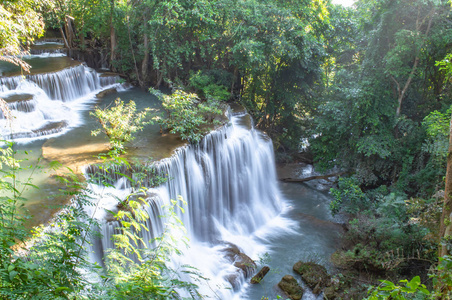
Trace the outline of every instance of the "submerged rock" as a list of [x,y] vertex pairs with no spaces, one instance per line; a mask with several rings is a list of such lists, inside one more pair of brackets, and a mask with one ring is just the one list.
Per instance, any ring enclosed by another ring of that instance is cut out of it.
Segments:
[[326,268],[318,264],[311,262],[304,262],[300,261],[294,264],[293,269],[296,273],[300,274],[303,280],[310,288],[314,290],[319,294],[321,290],[328,285],[331,279],[330,275],[327,272]]
[[290,299],[295,300],[300,300],[302,297],[304,292],[303,288],[299,285],[297,281],[293,276],[289,275],[285,275],[278,284],[278,286]]

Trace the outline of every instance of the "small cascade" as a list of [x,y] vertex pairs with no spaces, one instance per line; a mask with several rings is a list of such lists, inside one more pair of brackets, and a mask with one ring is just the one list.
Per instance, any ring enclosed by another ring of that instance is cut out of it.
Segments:
[[[165,215],[165,205],[171,205],[171,199],[183,198],[187,203],[184,213],[177,211],[178,216],[184,223],[190,243],[190,249],[184,252],[183,258],[175,258],[174,264],[188,264],[197,268],[217,285],[225,287],[214,293],[223,295],[221,299],[232,299],[235,290],[239,290],[241,283],[250,272],[241,272],[234,264],[227,252],[231,245],[250,255],[254,255],[259,247],[252,237],[278,216],[282,209],[281,197],[277,185],[272,143],[264,134],[252,128],[249,114],[243,114],[236,116],[232,116],[229,125],[209,134],[197,145],[188,145],[178,149],[174,155],[153,165],[157,173],[169,179],[157,188],[149,189],[147,196],[149,220],[145,223],[149,231],[143,231],[143,239],[150,244],[152,239],[162,234],[166,219],[158,216]],[[117,176],[111,183],[117,188],[105,191],[99,199],[99,206],[111,210],[117,210],[117,201],[106,195],[115,194],[119,199],[132,190],[126,179]],[[114,247],[110,237],[117,232],[118,222],[105,220],[105,215],[97,215],[103,220],[101,231],[103,235],[101,243],[97,243],[97,250],[105,250]],[[100,170],[96,167],[88,167],[85,174],[90,177]],[[100,191],[103,187],[93,184],[91,189]]]
[[46,73],[38,73],[43,69],[31,70],[37,73],[27,75],[0,77],[0,98],[4,100],[13,118],[7,120],[4,113],[0,110],[0,139],[13,139],[19,142],[26,142],[36,139],[44,138],[65,132],[68,128],[80,125],[80,111],[84,109],[84,103],[94,100],[97,93],[110,87],[121,88],[118,82],[119,76],[113,73],[99,73],[77,62],[63,56],[66,51],[57,40],[53,42],[45,41],[40,43],[31,50],[40,54],[24,57],[42,66],[42,62],[49,56],[49,64],[43,67]]
[[[6,101],[9,110],[14,110],[22,112],[30,112],[34,111],[36,106],[36,102],[33,95],[31,94],[23,93],[25,94],[13,94],[3,98],[5,99],[2,99]],[[2,111],[0,111],[0,117],[1,119],[5,119],[5,117]]]
[[67,55],[68,51],[67,49],[63,48],[56,48],[52,49],[30,49],[29,53],[31,54],[29,55],[41,55],[50,54],[48,55],[55,54],[62,54]]
[[51,100],[61,100],[65,102],[77,99],[102,88],[116,83],[120,79],[116,76],[101,76],[93,70],[82,65],[77,65],[79,66],[72,67],[55,72],[22,76],[6,77],[0,78],[0,92],[9,90],[13,90],[17,88],[23,80],[34,82],[46,93]]

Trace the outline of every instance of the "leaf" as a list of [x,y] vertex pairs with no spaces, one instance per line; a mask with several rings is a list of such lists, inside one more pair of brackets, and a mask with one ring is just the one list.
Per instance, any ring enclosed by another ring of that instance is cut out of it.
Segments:
[[17,271],[12,271],[8,273],[10,274],[9,275],[10,281],[13,281],[14,277],[15,278],[18,273]]
[[416,290],[419,286],[421,282],[420,278],[419,276],[415,276],[408,284],[407,282],[407,286],[411,288],[412,290]]

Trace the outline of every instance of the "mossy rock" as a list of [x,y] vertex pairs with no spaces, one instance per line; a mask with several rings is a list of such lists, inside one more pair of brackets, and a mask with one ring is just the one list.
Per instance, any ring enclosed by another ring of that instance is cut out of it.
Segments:
[[302,297],[304,292],[303,288],[299,285],[297,281],[293,276],[289,275],[285,275],[278,284],[278,286],[290,299],[295,300],[300,300]]
[[332,285],[333,286],[326,287],[324,291],[323,297],[324,299],[333,300],[338,298],[339,297],[339,293],[336,288],[336,287]]
[[311,262],[304,262],[300,261],[294,264],[293,269],[296,273],[300,274],[304,282],[312,289],[317,287],[322,289],[328,285],[331,279],[330,275],[327,272],[326,268],[318,264]]

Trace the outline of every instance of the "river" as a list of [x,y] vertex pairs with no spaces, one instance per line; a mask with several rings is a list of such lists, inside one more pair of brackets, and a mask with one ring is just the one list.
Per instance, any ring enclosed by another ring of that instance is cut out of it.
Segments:
[[[174,136],[160,134],[158,126],[148,126],[130,146],[129,155],[144,160],[150,159],[162,173],[168,174],[169,181],[149,192],[149,235],[143,238],[149,240],[161,233],[164,221],[157,215],[162,214],[161,206],[180,196],[188,202],[184,213],[178,212],[187,230],[186,234],[190,241],[182,256],[173,258],[173,266],[188,264],[198,268],[209,281],[201,286],[201,292],[213,299],[260,299],[264,297],[275,298],[279,292],[274,288],[283,275],[293,274],[292,265],[299,260],[311,260],[329,267],[329,256],[334,252],[341,229],[334,224],[328,208],[329,195],[312,185],[278,182],[271,140],[264,134],[253,128],[251,117],[244,112],[230,111],[228,124],[206,136],[197,146],[186,145]],[[90,132],[97,123],[88,113],[96,106],[105,107],[117,97],[126,101],[133,99],[139,108],[149,107],[159,108],[159,102],[147,92],[136,88],[127,88],[119,84],[117,75],[99,73],[63,55],[57,47],[42,42],[36,54],[25,59],[33,66],[32,73],[24,79],[16,68],[4,64],[0,64],[0,97],[4,97],[15,116],[12,135],[11,128],[3,115],[0,120],[2,137],[17,140],[16,150],[25,149],[32,153],[25,156],[33,165],[39,160],[44,172],[33,173],[34,182],[41,189],[29,191],[25,196],[29,199],[26,206],[34,217],[28,225],[33,226],[47,221],[58,209],[57,205],[66,203],[67,199],[53,197],[60,187],[51,179],[52,173],[47,171],[50,161],[57,160],[77,171],[85,170],[84,166],[95,161],[93,156],[106,149],[106,137],[91,137]],[[259,285],[251,285],[227,254],[232,244],[254,260],[270,266],[271,271]],[[97,259],[102,258],[105,250],[112,246],[110,239],[117,224],[105,220],[104,214],[98,214],[104,237],[96,242]],[[100,193],[98,199],[105,208],[112,209],[112,203],[105,194]],[[128,191],[126,186],[118,183],[114,192],[121,196]],[[96,97],[97,92],[112,88],[118,90],[101,98]],[[317,299],[308,290],[302,299]],[[308,174],[312,170],[308,166],[297,168]],[[30,171],[20,175],[25,178]]]

